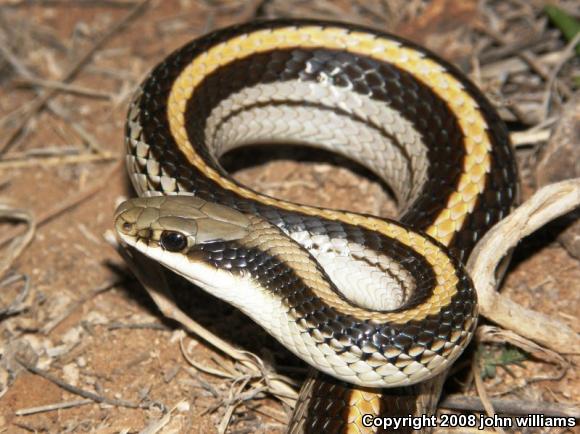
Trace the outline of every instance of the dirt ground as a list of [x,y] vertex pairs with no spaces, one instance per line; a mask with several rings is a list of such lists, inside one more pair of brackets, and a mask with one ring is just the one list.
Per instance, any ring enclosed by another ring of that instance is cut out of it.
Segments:
[[[535,68],[523,72],[530,81],[522,91],[521,80],[502,81],[491,68],[511,68],[521,52],[494,40],[495,52],[475,37],[492,12],[505,18],[502,2],[409,1],[323,2],[153,0],[145,3],[129,0],[25,1],[2,0],[0,8],[0,110],[0,133],[3,145],[17,131],[0,163],[0,203],[32,213],[39,223],[32,242],[4,276],[0,296],[0,309],[7,308],[23,288],[22,276],[29,280],[29,291],[17,310],[0,318],[0,433],[131,432],[214,433],[235,401],[226,433],[282,433],[292,409],[267,393],[257,391],[241,399],[235,397],[239,384],[192,368],[180,348],[180,340],[190,357],[202,364],[231,371],[239,368],[227,357],[194,336],[183,336],[178,324],[163,317],[103,235],[112,229],[112,211],[122,199],[133,195],[123,165],[123,126],[131,92],[158,61],[193,37],[222,26],[261,16],[325,16],[365,23],[411,37],[459,65],[475,79],[500,110],[512,132],[550,131],[567,99],[566,90],[575,89],[564,78],[549,85],[562,88],[545,113],[533,114],[542,107],[546,79],[532,77]],[[229,155],[225,164],[243,184],[274,196],[306,203],[396,217],[396,208],[381,184],[369,172],[337,157],[304,149],[270,152],[252,149]],[[579,356],[566,355],[567,367],[531,356],[508,345],[474,343],[446,387],[446,394],[477,395],[469,374],[473,357],[483,357],[488,374],[485,384],[490,397],[576,405],[580,402]],[[522,305],[552,316],[580,332],[580,263],[556,240],[562,225],[553,225],[527,238],[516,250],[501,291]],[[306,374],[302,364],[244,316],[197,289],[183,286],[191,302],[187,310],[191,317],[233,345],[257,354],[271,368],[300,382]],[[539,145],[517,147],[525,198],[536,188],[536,166],[547,136],[540,136]],[[96,403],[63,389],[56,382],[22,368],[18,358],[70,385],[120,402]],[[540,53],[563,51],[567,42],[539,16],[542,1],[529,2],[533,18],[542,22],[554,43]],[[0,229],[4,256],[16,225],[5,223]],[[71,407],[35,412],[28,409],[71,401]],[[532,43],[525,47],[548,72],[554,63],[545,64]],[[561,74],[568,77],[571,66],[563,64]],[[574,432],[544,429],[526,432]],[[568,10],[572,2],[560,2]]]

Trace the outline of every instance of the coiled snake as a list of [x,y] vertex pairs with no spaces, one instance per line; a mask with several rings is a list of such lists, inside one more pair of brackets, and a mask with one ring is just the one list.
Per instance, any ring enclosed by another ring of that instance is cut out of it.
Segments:
[[[468,345],[477,320],[476,293],[461,264],[484,233],[510,211],[517,192],[515,163],[505,127],[483,95],[452,66],[424,49],[390,35],[348,24],[282,20],[250,23],[217,31],[183,46],[158,65],[139,88],[131,104],[126,128],[127,166],[139,198],[128,200],[117,209],[115,224],[121,240],[218,297],[239,308],[296,355],[322,373],[305,384],[289,432],[343,433],[375,431],[363,426],[362,415],[387,412],[389,388],[407,388],[442,374]],[[339,153],[367,167],[391,187],[401,209],[399,221],[372,216],[296,204],[265,196],[234,181],[219,164],[221,154],[247,144],[306,144]]]

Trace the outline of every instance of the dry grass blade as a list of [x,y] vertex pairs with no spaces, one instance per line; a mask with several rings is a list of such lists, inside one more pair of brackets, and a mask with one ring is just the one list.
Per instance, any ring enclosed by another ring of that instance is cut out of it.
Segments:
[[44,405],[42,406],[34,407],[18,410],[14,413],[18,416],[24,416],[46,412],[54,411],[63,409],[72,408],[88,404],[94,403],[94,401],[90,399],[84,399],[80,400],[69,401],[53,404]]
[[16,80],[14,84],[17,86],[39,86],[47,88],[60,90],[64,92],[87,97],[107,100],[109,101],[113,99],[113,95],[109,93],[100,91],[95,89],[91,89],[81,86],[61,82],[31,77],[29,78]]
[[98,154],[94,154],[86,153],[78,155],[74,155],[54,157],[40,157],[20,159],[14,160],[10,159],[0,160],[0,170],[14,169],[41,166],[45,167],[52,166],[57,166],[74,164],[108,162],[112,161],[117,157],[107,152],[103,152]]
[[188,363],[198,370],[205,373],[223,378],[234,379],[235,377],[233,374],[214,368],[203,365],[201,363],[197,362],[191,358],[184,346],[184,340],[182,335],[180,341],[180,349],[184,357]]
[[[495,417],[496,413],[485,388],[485,385],[481,377],[481,362],[476,352],[472,366],[473,377],[475,382],[477,392],[481,400],[484,409],[486,413],[489,417]],[[496,433],[505,434],[505,432],[501,427],[496,427],[495,429]]]
[[564,65],[568,61],[576,56],[575,49],[580,40],[580,31],[568,44],[565,49],[561,53],[561,57],[556,65],[551,69],[548,79],[545,93],[542,104],[543,108],[543,120],[547,119],[549,112],[549,107],[552,93],[558,74]]
[[6,256],[0,258],[0,277],[4,274],[12,264],[17,257],[19,256],[32,240],[36,229],[36,220],[29,211],[25,210],[11,208],[5,204],[0,204],[0,219],[25,223],[27,227],[26,231],[20,235],[14,235],[7,239],[12,239],[12,240],[6,250]]
[[539,142],[545,141],[549,139],[551,134],[551,130],[547,128],[541,130],[527,131],[515,133],[510,134],[510,138],[513,146],[517,148],[524,145],[535,144]]
[[[107,7],[126,8],[133,7],[138,3],[137,0],[75,0],[76,6],[93,7]],[[70,7],[70,0],[7,0],[6,6],[17,7],[34,6],[34,5],[50,7]]]
[[560,353],[580,353],[580,339],[575,331],[562,322],[543,314],[523,307],[496,291],[497,281],[495,272],[502,259],[520,240],[554,219],[571,211],[580,205],[580,178],[549,185],[536,192],[533,196],[502,221],[489,231],[476,247],[469,260],[467,267],[477,290],[481,314],[492,321],[518,334]]
[[234,393],[230,388],[230,396],[226,403],[226,410],[217,428],[218,434],[225,434],[226,431],[234,412],[236,408],[240,405],[241,401],[238,397],[239,397],[246,386],[249,380],[245,379],[240,382]]

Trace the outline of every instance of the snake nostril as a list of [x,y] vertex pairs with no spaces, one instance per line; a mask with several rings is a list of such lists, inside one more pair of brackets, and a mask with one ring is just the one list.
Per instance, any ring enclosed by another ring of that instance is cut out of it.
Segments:
[[123,231],[123,232],[127,233],[131,232],[133,228],[133,224],[129,222],[123,222],[121,226],[121,228]]

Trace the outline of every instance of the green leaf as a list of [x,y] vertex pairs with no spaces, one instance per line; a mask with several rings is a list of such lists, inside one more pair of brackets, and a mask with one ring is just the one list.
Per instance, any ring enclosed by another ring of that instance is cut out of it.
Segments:
[[506,347],[501,353],[499,359],[499,365],[507,365],[512,364],[521,365],[523,361],[527,360],[526,354],[515,347]]
[[484,347],[478,349],[479,355],[481,362],[481,377],[485,379],[488,378],[494,378],[497,373],[497,368],[501,368],[508,372],[508,374],[513,375],[507,366],[516,364],[514,365],[522,366],[522,362],[528,359],[527,354],[515,347],[509,345],[505,345],[498,348],[493,349]]
[[[580,22],[568,14],[563,10],[553,5],[546,5],[544,9],[550,20],[563,34],[568,41],[572,40],[580,30]],[[575,46],[576,53],[580,56],[580,43]]]
[[485,379],[492,378],[495,378],[496,373],[496,369],[495,365],[489,364],[482,366],[481,378]]

